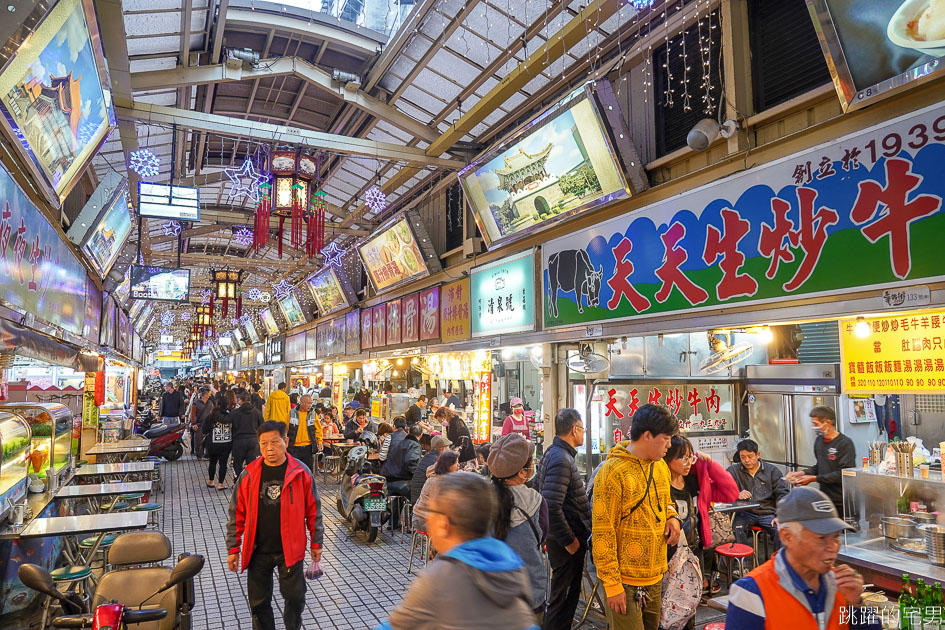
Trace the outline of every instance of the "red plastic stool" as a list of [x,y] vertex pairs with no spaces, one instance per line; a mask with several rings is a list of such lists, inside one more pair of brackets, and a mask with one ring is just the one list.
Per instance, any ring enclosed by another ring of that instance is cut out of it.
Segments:
[[715,622],[705,625],[702,630],[725,630],[725,622]]
[[716,553],[719,557],[720,562],[725,561],[727,577],[727,587],[730,589],[732,582],[732,566],[733,562],[737,563],[740,573],[740,577],[744,577],[747,574],[745,568],[745,558],[754,557],[754,549],[747,545],[736,543],[725,543],[715,548]]
[[[753,538],[753,545],[755,552],[753,559],[755,567],[757,567],[767,559],[769,552],[769,546],[768,537],[763,528],[759,526],[753,526],[750,528]],[[759,539],[763,540],[764,546],[764,554],[760,556]]]

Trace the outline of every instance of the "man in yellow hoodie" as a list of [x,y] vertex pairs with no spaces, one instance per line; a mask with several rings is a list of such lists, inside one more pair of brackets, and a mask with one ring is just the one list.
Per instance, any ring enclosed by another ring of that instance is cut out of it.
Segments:
[[670,494],[670,470],[662,459],[671,444],[671,437],[678,432],[678,420],[666,406],[647,404],[640,407],[631,420],[630,440],[618,443],[610,451],[594,482],[592,522],[592,551],[598,574],[608,597],[607,617],[612,630],[658,630],[661,609],[661,580],[667,569],[667,545],[676,545],[680,536],[681,524]]
[[264,418],[267,422],[271,420],[282,422],[288,426],[290,419],[290,413],[291,409],[289,397],[286,391],[287,385],[284,381],[278,384],[278,389],[271,394],[265,405],[265,414]]

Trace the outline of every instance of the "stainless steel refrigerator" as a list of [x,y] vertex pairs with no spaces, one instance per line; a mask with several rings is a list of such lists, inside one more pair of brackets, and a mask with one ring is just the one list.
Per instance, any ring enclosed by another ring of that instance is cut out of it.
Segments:
[[783,365],[749,365],[746,369],[746,387],[750,437],[759,444],[762,460],[776,465],[786,472],[813,466],[815,462],[813,447],[816,436],[811,426],[809,412],[814,406],[826,405],[831,407],[839,414],[839,364],[787,364]]

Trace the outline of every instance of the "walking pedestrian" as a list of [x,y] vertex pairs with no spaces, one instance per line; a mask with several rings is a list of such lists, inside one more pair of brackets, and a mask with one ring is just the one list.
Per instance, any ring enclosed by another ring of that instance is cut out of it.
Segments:
[[261,385],[258,383],[253,383],[251,386],[251,401],[254,406],[261,412],[263,412],[265,404],[265,399],[260,395]]
[[240,406],[231,413],[233,432],[232,448],[234,477],[238,478],[246,464],[259,457],[257,431],[263,423],[262,417],[258,410],[252,405],[250,394],[244,390],[239,397]]
[[286,389],[288,385],[284,382],[278,383],[278,389],[271,394],[266,402],[264,418],[267,421],[278,421],[288,425],[290,416],[291,406],[290,400]]
[[213,487],[215,472],[217,477],[216,487],[219,491],[225,489],[224,483],[227,470],[227,463],[232,447],[232,420],[231,416],[237,405],[235,392],[227,391],[220,405],[216,406],[212,415],[205,422],[203,428],[206,446],[205,450],[209,458],[207,487]]
[[431,542],[439,555],[413,583],[401,603],[376,630],[483,630],[538,630],[530,604],[528,578],[523,562],[507,544],[489,536],[496,510],[496,499],[494,491],[483,477],[469,472],[456,472],[435,478],[428,512],[427,529]]
[[189,418],[192,436],[191,437],[191,447],[192,453],[198,460],[204,458],[204,435],[203,426],[213,414],[215,406],[212,401],[212,395],[209,387],[204,386],[198,390],[196,399],[191,407],[190,418]]
[[667,545],[677,545],[682,527],[671,495],[670,470],[663,459],[671,444],[672,436],[678,432],[678,420],[665,405],[644,404],[632,417],[629,440],[618,443],[609,451],[607,459],[597,474],[594,487],[592,552],[598,575],[607,595],[607,618],[612,630],[658,630],[661,611],[662,576],[667,570]]
[[291,411],[288,432],[288,451],[292,456],[306,464],[310,470],[314,470],[314,461],[315,453],[323,451],[323,432],[318,413],[312,409],[313,405],[313,399],[309,394],[305,394],[300,397],[298,406]]
[[183,404],[183,399],[181,395],[175,388],[173,382],[169,381],[165,385],[165,390],[161,397],[158,412],[158,417],[161,418],[161,422],[167,424],[179,424],[180,410]]
[[[313,562],[319,561],[322,553],[323,531],[321,507],[316,485],[310,469],[286,452],[288,446],[285,424],[268,420],[260,426],[257,433],[261,457],[250,463],[236,481],[230,504],[226,538],[228,568],[234,572],[248,570],[247,591],[254,630],[276,630],[272,606],[273,570],[278,570],[280,591],[284,599],[283,620],[287,630],[300,630],[306,589],[303,567],[306,545],[306,529],[310,539],[310,555]],[[246,401],[252,407],[248,392]],[[288,492],[289,501],[282,500]]]
[[591,515],[583,480],[575,463],[576,448],[584,443],[584,425],[578,410],[565,408],[557,413],[555,420],[555,439],[541,460],[537,486],[547,503],[549,512],[549,534],[546,544],[552,572],[548,607],[542,621],[542,630],[569,630],[572,626],[574,615],[581,593],[581,586],[588,539],[591,533]]

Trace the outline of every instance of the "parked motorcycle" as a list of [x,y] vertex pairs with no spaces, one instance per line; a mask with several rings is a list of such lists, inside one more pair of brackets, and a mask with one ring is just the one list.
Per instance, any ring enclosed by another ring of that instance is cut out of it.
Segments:
[[355,531],[367,531],[367,542],[375,542],[379,531],[391,516],[388,504],[387,482],[385,477],[372,473],[370,465],[366,459],[368,451],[367,446],[356,446],[348,453],[346,466],[341,478],[336,502],[339,513],[354,527]]
[[175,461],[181,457],[184,451],[183,438],[186,426],[182,423],[176,424],[161,424],[155,425],[143,432],[143,436],[151,440],[148,455],[156,455],[164,458],[169,461]]

